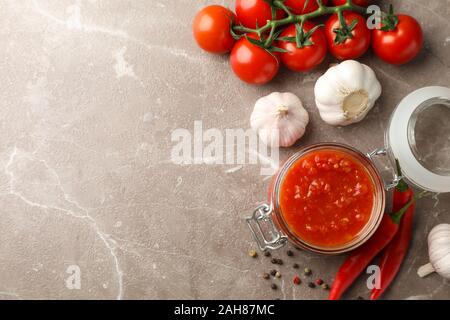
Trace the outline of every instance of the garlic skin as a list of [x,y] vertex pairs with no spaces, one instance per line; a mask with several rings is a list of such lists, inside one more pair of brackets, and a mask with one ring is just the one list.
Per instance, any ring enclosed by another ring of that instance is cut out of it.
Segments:
[[430,262],[423,266],[418,269],[418,274],[420,277],[424,277],[431,273],[436,272],[441,276],[447,279],[450,279],[450,224],[439,224],[433,228],[430,232],[428,236],[428,249]]
[[257,132],[262,142],[271,147],[288,147],[293,145],[298,139],[302,137],[305,132],[306,127],[309,121],[309,116],[307,112],[304,108],[299,98],[293,94],[288,92],[284,93],[274,92],[266,96],[262,97],[256,101],[253,111],[251,115],[250,122],[252,129]]
[[346,60],[337,65],[331,67],[317,80],[314,90],[316,106],[319,110],[321,118],[327,123],[331,125],[344,126],[361,121],[367,114],[374,105],[381,93],[381,86],[373,70],[368,66],[353,60]]

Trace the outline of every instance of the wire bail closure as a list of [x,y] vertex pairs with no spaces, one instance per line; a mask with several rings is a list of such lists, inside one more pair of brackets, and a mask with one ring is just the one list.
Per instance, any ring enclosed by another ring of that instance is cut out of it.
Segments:
[[[280,248],[284,246],[287,242],[287,236],[281,233],[276,227],[271,217],[272,207],[266,203],[265,203],[258,206],[254,211],[251,217],[245,219],[251,232],[261,251],[264,251],[268,249],[275,250]],[[262,224],[266,225],[268,236],[267,238],[262,226]]]
[[[397,185],[403,177],[404,176],[398,175],[398,174],[394,169],[393,172],[393,177],[392,181],[388,183],[384,182],[384,190],[389,191],[396,187]],[[370,160],[370,161],[374,162],[374,158],[377,157],[382,156],[386,156],[387,154],[387,149],[385,148],[378,148],[367,154],[366,155]]]

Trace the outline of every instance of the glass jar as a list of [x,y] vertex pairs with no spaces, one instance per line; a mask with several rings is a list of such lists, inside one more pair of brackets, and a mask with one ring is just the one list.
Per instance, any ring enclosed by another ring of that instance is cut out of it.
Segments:
[[[371,237],[378,227],[384,214],[385,206],[386,192],[396,186],[399,180],[403,178],[411,185],[428,191],[441,193],[450,192],[450,120],[450,89],[443,87],[426,87],[415,91],[404,98],[395,109],[391,117],[388,128],[385,134],[385,147],[377,149],[367,154],[347,145],[335,143],[321,143],[308,146],[300,150],[288,159],[274,176],[270,185],[268,202],[260,205],[254,211],[252,216],[246,219],[251,232],[261,250],[281,248],[289,241],[298,247],[313,252],[331,255],[343,253],[353,250],[361,245]],[[309,154],[321,150],[339,151],[349,156],[363,168],[370,179],[373,187],[373,203],[370,217],[364,226],[352,239],[345,243],[337,246],[320,246],[307,241],[292,229],[286,221],[280,202],[281,188],[287,174],[294,164]],[[387,155],[392,167],[393,179],[385,184],[374,162],[374,157]],[[396,160],[402,169],[402,177],[396,170]],[[429,140],[431,130],[435,131]]]

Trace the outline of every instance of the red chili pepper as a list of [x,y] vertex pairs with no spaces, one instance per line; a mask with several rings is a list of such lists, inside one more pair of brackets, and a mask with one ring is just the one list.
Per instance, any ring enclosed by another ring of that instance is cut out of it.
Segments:
[[364,244],[350,253],[338,271],[332,286],[329,296],[329,300],[338,300],[346,290],[356,279],[377,254],[383,250],[394,237],[398,229],[400,219],[414,201],[416,199],[412,199],[404,206],[394,214],[385,214],[380,225],[372,237]]
[[388,214],[385,214],[379,227],[375,233],[366,243],[350,253],[338,271],[332,285],[329,296],[329,300],[338,300],[346,290],[356,279],[359,275],[376,255],[386,246],[396,233],[398,226],[389,216]]
[[402,180],[400,180],[399,184],[395,187],[394,192],[392,199],[392,211],[394,212],[399,210],[405,206],[413,197],[414,193],[410,187]]
[[[398,183],[394,190],[393,195],[393,206],[392,211],[395,212],[399,210],[404,206],[412,199],[414,195],[413,191],[403,179],[401,179]],[[400,176],[401,174],[401,169],[398,160],[396,160],[397,171]]]
[[412,237],[412,225],[415,202],[407,211],[402,220],[397,233],[394,238],[385,250],[380,262],[380,269],[381,281],[379,289],[373,288],[370,299],[375,300],[381,296],[393,280],[398,272],[406,254]]
[[[388,287],[395,277],[399,270],[409,247],[412,236],[412,227],[415,203],[411,206],[410,206],[402,219],[397,233],[394,238],[385,249],[380,261],[380,271],[381,279],[380,288],[373,288],[370,299],[375,300],[381,296]],[[397,210],[402,207],[412,199],[414,195],[413,191],[402,179],[394,190],[393,197],[393,211]]]

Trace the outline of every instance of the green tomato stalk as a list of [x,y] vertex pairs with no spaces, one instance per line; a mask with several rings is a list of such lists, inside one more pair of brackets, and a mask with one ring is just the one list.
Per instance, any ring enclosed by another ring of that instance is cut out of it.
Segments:
[[[247,33],[252,33],[258,35],[259,40],[248,38],[254,44],[271,51],[278,51],[284,52],[279,48],[273,47],[273,43],[277,38],[281,31],[279,28],[286,25],[291,24],[303,25],[305,21],[329,14],[338,14],[341,18],[344,11],[354,11],[362,14],[366,14],[366,8],[353,4],[351,0],[347,0],[345,4],[338,6],[330,7],[323,5],[322,0],[308,0],[304,3],[306,8],[308,1],[317,1],[318,9],[309,13],[297,15],[293,14],[289,8],[284,4],[284,0],[264,0],[269,3],[272,9],[272,20],[267,20],[267,22],[264,26],[258,27],[258,26],[254,29],[246,27],[242,25],[236,25],[232,26],[231,31],[232,35],[237,39],[247,35]],[[275,19],[275,13],[277,9],[281,9],[287,13],[287,17],[280,19]],[[340,18],[342,26],[339,30],[343,30],[343,33],[348,34],[353,26],[348,26]],[[267,37],[265,35],[269,33]]]

